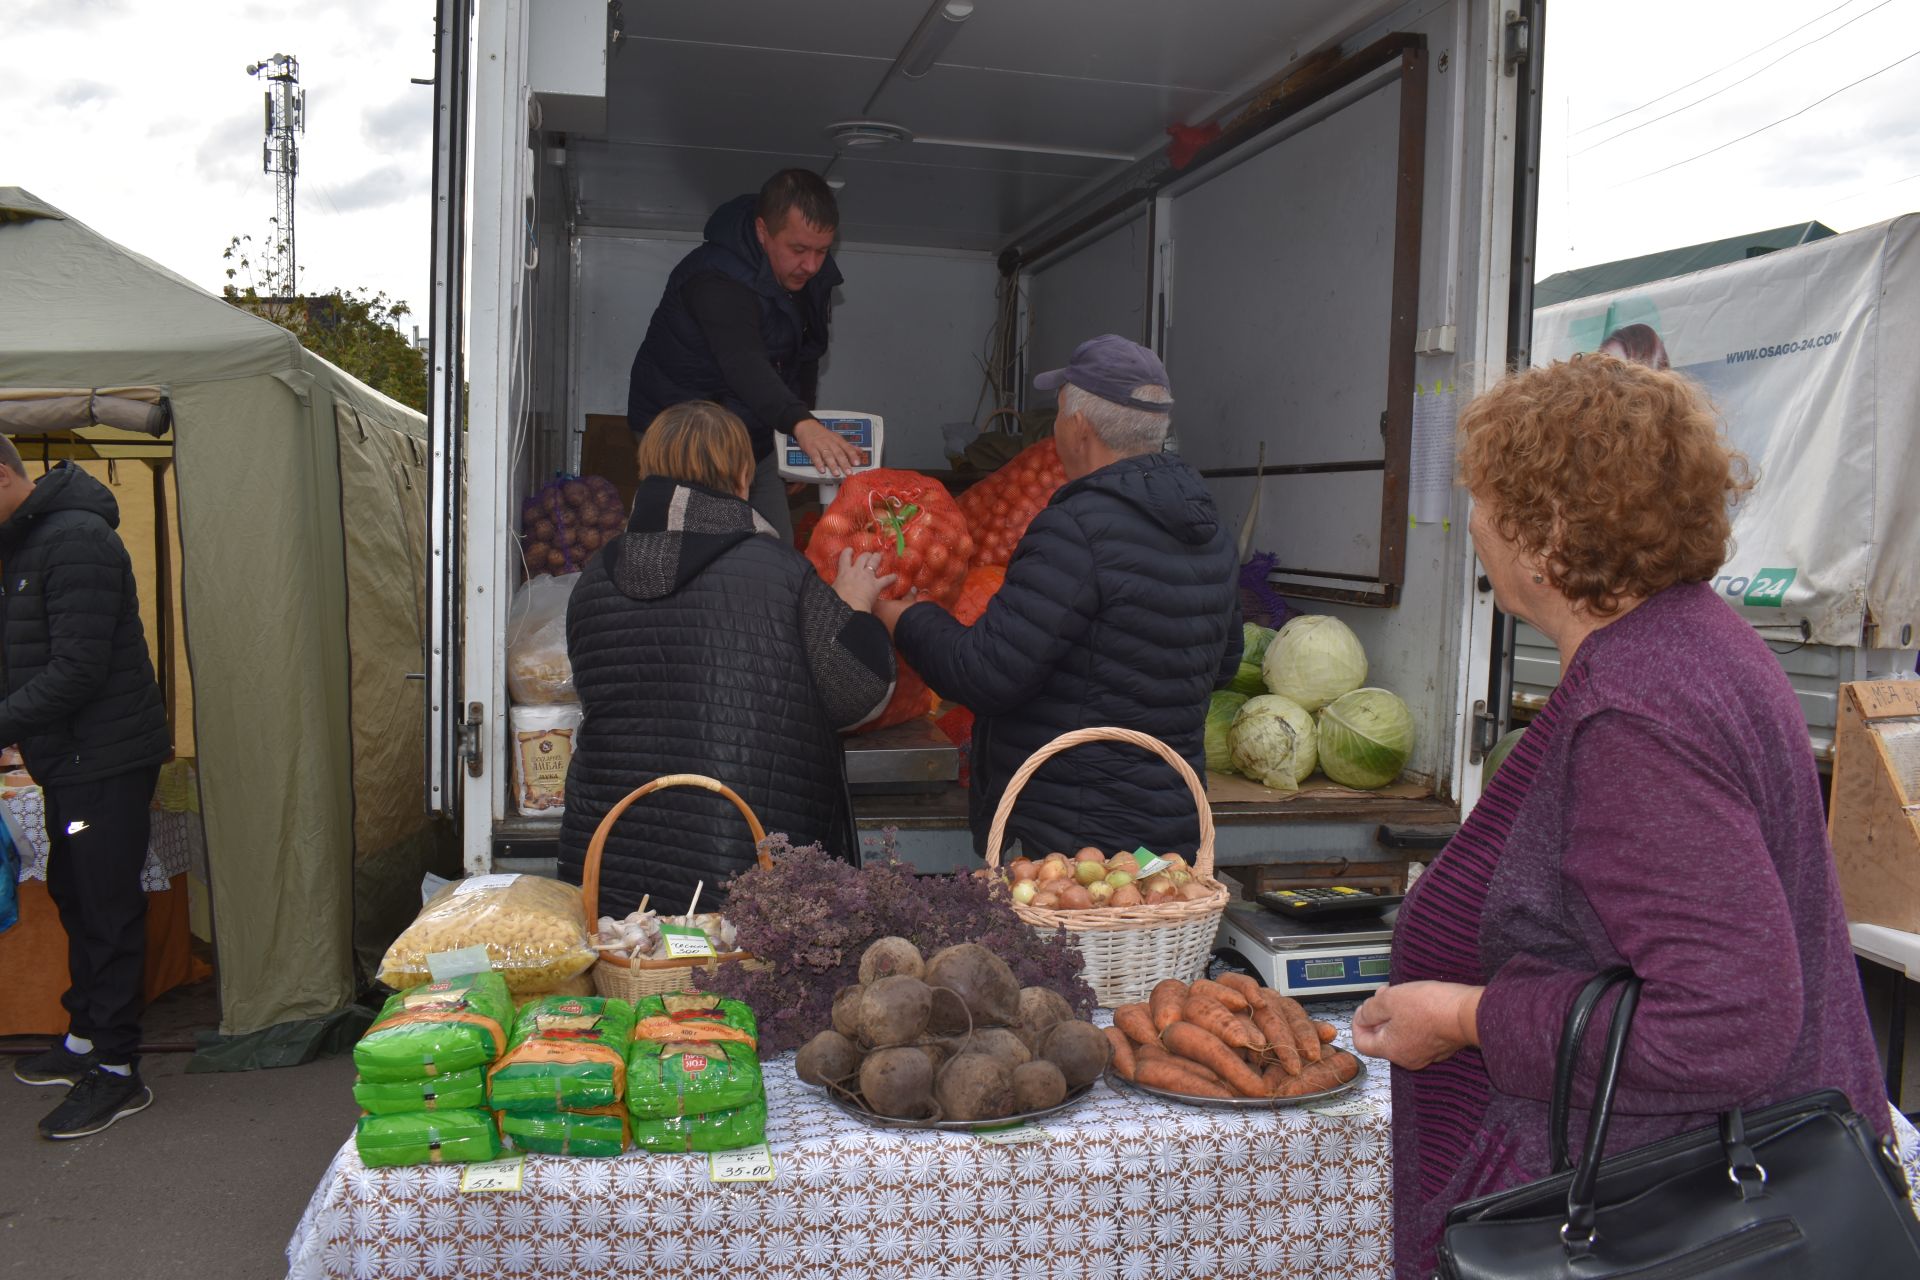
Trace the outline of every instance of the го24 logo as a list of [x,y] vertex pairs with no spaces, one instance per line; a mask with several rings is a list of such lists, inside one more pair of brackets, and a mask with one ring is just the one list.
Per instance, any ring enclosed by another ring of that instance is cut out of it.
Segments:
[[1797,576],[1797,568],[1762,568],[1749,577],[1742,575],[1721,575],[1714,580],[1715,590],[1735,603],[1747,606],[1781,607],[1787,591]]

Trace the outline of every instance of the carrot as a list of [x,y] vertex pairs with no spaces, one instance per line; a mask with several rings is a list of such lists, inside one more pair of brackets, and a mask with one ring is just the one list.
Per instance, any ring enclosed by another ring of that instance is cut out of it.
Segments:
[[1244,994],[1230,986],[1203,978],[1194,982],[1189,989],[1191,993],[1203,993],[1213,998],[1230,1012],[1243,1013],[1249,1009],[1249,1003]]
[[1293,1097],[1322,1092],[1353,1079],[1359,1070],[1358,1059],[1344,1050],[1335,1050],[1322,1060],[1306,1067],[1300,1075],[1286,1082],[1279,1096]]
[[1157,1043],[1150,1045],[1135,1045],[1136,1063],[1143,1064],[1149,1061],[1167,1061],[1209,1083],[1224,1087],[1224,1083],[1212,1070],[1201,1064],[1185,1058],[1179,1058],[1169,1053]]
[[1257,1006],[1261,1000],[1260,993],[1262,986],[1257,980],[1247,975],[1236,973],[1223,973],[1216,981],[1221,985],[1226,986],[1237,992],[1246,999],[1250,1007]]
[[1301,1073],[1303,1063],[1290,1028],[1275,1007],[1263,998],[1254,1002],[1251,1017],[1263,1034],[1279,1068],[1289,1077]]
[[1254,1022],[1246,1014],[1233,1014],[1234,1021],[1239,1027],[1243,1036],[1246,1040],[1246,1048],[1256,1053],[1264,1053],[1269,1047],[1267,1039]]
[[1113,1068],[1124,1078],[1130,1080],[1135,1078],[1136,1062],[1132,1044],[1128,1037],[1115,1027],[1108,1027],[1103,1029],[1111,1047]]
[[1127,1038],[1138,1044],[1158,1044],[1158,1033],[1147,1005],[1135,1003],[1120,1006],[1114,1010],[1114,1025],[1120,1029]]
[[1260,1076],[1235,1054],[1218,1036],[1193,1023],[1182,1021],[1170,1025],[1162,1034],[1163,1045],[1176,1056],[1192,1060],[1208,1067],[1231,1089],[1240,1096],[1255,1097],[1265,1096],[1265,1088]]
[[[1213,998],[1201,990],[1190,990],[1182,1010],[1182,1020],[1203,1028],[1226,1044],[1236,1048],[1251,1047],[1251,1042],[1233,1016]],[[1162,1028],[1163,1038],[1166,1031]]]
[[1320,1040],[1324,1044],[1333,1042],[1337,1035],[1337,1027],[1330,1023],[1313,1020],[1313,1024]]
[[1283,996],[1270,989],[1263,992],[1263,996],[1290,1028],[1298,1053],[1304,1062],[1318,1062],[1321,1057],[1321,1041],[1310,1020],[1297,1000]]
[[1158,983],[1150,994],[1149,1005],[1156,1033],[1164,1032],[1165,1028],[1173,1022],[1180,1020],[1187,993],[1187,985],[1176,979],[1166,979]]
[[1140,1063],[1138,1069],[1138,1083],[1179,1093],[1206,1097],[1231,1098],[1235,1096],[1229,1089],[1207,1081],[1177,1065],[1175,1059],[1164,1058]]
[[1278,1063],[1269,1063],[1260,1074],[1268,1095],[1275,1097],[1281,1096],[1284,1089],[1292,1078]]

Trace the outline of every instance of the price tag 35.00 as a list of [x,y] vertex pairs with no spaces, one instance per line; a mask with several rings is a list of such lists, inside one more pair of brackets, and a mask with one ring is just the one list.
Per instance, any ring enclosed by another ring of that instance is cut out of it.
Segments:
[[717,1183],[750,1182],[772,1182],[775,1177],[775,1166],[770,1149],[765,1142],[737,1150],[717,1151],[709,1154],[710,1181]]
[[522,1189],[525,1156],[523,1154],[492,1161],[464,1165],[459,1188],[461,1192],[516,1192]]

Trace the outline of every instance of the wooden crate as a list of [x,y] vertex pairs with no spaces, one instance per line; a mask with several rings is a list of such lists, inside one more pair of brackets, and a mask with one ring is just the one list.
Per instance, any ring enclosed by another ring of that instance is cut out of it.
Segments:
[[1835,745],[1829,830],[1847,917],[1851,921],[1920,934],[1920,681],[1851,682],[1842,686]]

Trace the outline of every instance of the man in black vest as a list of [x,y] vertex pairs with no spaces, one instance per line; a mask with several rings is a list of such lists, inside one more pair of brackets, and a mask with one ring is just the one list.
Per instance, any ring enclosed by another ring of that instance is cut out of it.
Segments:
[[671,274],[631,367],[627,422],[638,438],[656,415],[670,404],[707,399],[733,410],[747,426],[757,463],[749,502],[787,540],[793,536],[785,492],[772,451],[775,432],[790,434],[817,466],[835,476],[843,475],[858,461],[854,448],[812,417],[820,362],[827,350],[832,291],[843,279],[830,253],[838,223],[837,203],[825,181],[812,171],[789,168],[770,177],[758,195],[744,194],[721,205],[707,221],[703,244],[686,256]]
[[0,650],[4,650],[4,699],[0,701],[0,742],[16,743],[44,798],[48,845],[47,884],[68,939],[69,988],[63,997],[71,1028],[64,1041],[15,1065],[16,1078],[28,1084],[70,1086],[65,1100],[38,1124],[43,1138],[84,1137],[150,1105],[153,1096],[138,1072],[146,938],[146,901],[140,878],[149,843],[149,810],[159,768],[170,752],[170,734],[141,623],[131,561],[117,534],[118,508],[110,489],[74,465],[62,463],[34,482],[12,443],[0,436]]

